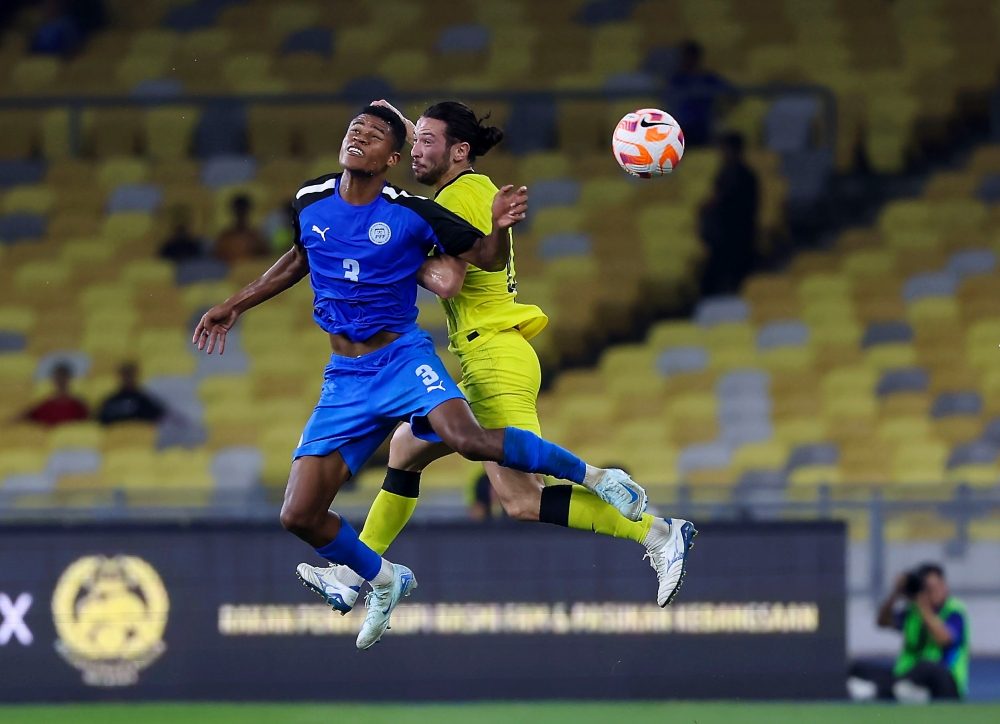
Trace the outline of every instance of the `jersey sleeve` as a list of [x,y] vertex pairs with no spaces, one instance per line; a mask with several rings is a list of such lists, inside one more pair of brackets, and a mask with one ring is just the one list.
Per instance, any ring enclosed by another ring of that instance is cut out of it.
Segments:
[[432,200],[422,197],[415,196],[393,189],[395,198],[390,197],[393,202],[405,206],[423,220],[431,230],[431,243],[442,252],[456,256],[469,251],[484,234],[462,218]]

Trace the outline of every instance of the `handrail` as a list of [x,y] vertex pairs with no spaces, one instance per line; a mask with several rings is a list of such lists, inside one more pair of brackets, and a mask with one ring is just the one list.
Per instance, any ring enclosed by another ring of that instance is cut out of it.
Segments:
[[[0,110],[70,108],[70,147],[75,156],[79,151],[81,130],[80,115],[84,108],[113,108],[130,107],[143,108],[184,105],[207,106],[217,104],[276,105],[318,105],[334,103],[359,104],[372,100],[353,91],[334,93],[190,94],[151,97],[128,95],[73,95],[0,97]],[[426,101],[433,98],[457,98],[473,102],[489,101],[520,102],[540,101],[611,100],[660,96],[665,101],[675,102],[687,95],[704,95],[702,91],[680,93],[658,86],[645,89],[612,89],[590,90],[559,89],[505,90],[466,90],[444,89],[412,91],[394,91],[388,95],[393,102]],[[718,98],[727,98],[751,96],[770,98],[788,95],[816,95],[822,99],[824,107],[823,120],[824,130],[822,147],[834,152],[837,134],[837,101],[835,93],[828,87],[816,84],[796,84],[773,83],[757,85],[734,86],[712,90],[711,94]]]

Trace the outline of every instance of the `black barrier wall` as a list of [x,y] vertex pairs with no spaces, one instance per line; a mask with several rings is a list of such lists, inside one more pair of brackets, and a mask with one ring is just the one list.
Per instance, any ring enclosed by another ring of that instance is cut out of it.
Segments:
[[392,628],[371,651],[357,652],[354,641],[363,610],[341,618],[297,582],[294,571],[300,560],[320,564],[310,549],[274,525],[158,526],[0,527],[0,701],[136,700],[140,699],[311,700],[598,698],[842,698],[845,661],[845,536],[838,523],[794,524],[718,524],[702,526],[678,603],[664,610],[655,606],[655,575],[635,543],[542,525],[410,527],[389,552],[390,559],[411,566],[420,586],[395,612]]

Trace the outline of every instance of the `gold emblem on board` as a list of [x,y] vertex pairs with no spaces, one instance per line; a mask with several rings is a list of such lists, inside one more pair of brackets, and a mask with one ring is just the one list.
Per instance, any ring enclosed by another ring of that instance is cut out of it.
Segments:
[[82,672],[84,683],[95,686],[127,686],[137,683],[139,672],[154,662],[167,648],[162,640],[169,610],[169,599],[162,581],[153,567],[140,557],[120,555],[115,557],[89,556],[78,559],[65,570],[57,582],[52,599],[52,611],[57,634],[56,649],[65,660]]

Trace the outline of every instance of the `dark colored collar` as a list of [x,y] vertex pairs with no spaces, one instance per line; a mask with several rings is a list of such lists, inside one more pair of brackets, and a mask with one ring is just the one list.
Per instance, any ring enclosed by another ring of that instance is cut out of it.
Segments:
[[436,199],[443,190],[455,182],[462,177],[469,174],[474,174],[476,173],[474,169],[470,168],[462,172],[452,179],[442,187],[436,191],[434,198]]

